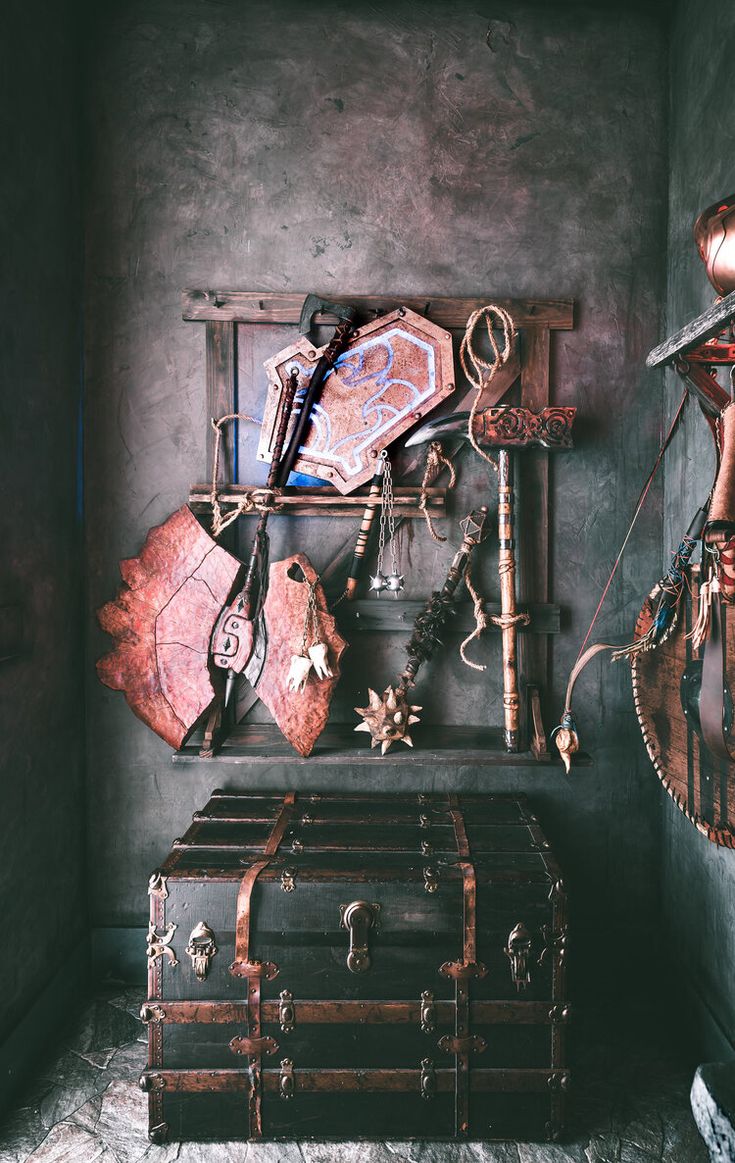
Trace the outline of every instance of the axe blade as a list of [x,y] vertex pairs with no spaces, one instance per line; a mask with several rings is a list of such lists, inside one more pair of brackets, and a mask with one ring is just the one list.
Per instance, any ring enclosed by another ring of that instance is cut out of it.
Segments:
[[[479,410],[475,415],[474,433],[480,447],[486,450],[515,449],[541,447],[549,450],[568,449],[572,447],[572,428],[576,412],[576,407],[547,407],[536,413],[527,408],[508,406],[495,406]],[[463,412],[428,422],[414,432],[406,442],[406,448],[430,441],[461,437],[468,439],[468,429],[471,413]]]
[[302,307],[299,326],[300,334],[310,337],[314,317],[319,314],[327,314],[335,316],[340,320],[354,318],[354,308],[325,299],[315,293],[308,293],[305,298]]

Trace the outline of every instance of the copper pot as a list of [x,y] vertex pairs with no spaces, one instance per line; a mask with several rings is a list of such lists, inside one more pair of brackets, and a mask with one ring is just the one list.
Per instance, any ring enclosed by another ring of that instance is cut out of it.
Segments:
[[700,214],[694,225],[694,237],[701,258],[705,265],[708,278],[719,295],[725,295],[735,289],[735,193],[715,203]]

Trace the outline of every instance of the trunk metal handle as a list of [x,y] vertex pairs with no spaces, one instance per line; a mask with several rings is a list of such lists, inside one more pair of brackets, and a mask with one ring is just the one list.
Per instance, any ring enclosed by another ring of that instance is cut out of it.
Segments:
[[340,906],[341,926],[349,931],[350,941],[346,964],[349,971],[353,973],[367,972],[371,965],[369,949],[369,930],[377,925],[377,918],[381,905],[364,901],[355,901],[349,904]]

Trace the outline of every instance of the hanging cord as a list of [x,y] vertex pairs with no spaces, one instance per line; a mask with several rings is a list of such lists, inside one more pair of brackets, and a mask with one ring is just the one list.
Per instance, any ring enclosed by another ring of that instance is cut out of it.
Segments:
[[320,580],[318,575],[312,583],[308,583],[309,587],[305,613],[301,647],[301,655],[306,657],[309,644],[317,643],[319,636],[319,620],[316,596],[316,590]]
[[575,682],[584,668],[597,654],[607,650],[614,651],[613,658],[626,656],[627,648],[605,643],[598,643],[588,647],[588,643],[618,569],[629,540],[656,475],[677,428],[688,397],[689,392],[685,389],[665,438],[661,445],[653,466],[644,484],[635,507],[633,516],[602,593],[570,674],[566,691],[564,709],[560,723],[552,733],[552,737],[558,734],[557,745],[568,773],[571,755],[578,750],[579,742],[572,710],[572,701]]
[[466,649],[474,639],[478,639],[490,623],[490,618],[484,607],[484,601],[472,582],[470,562],[468,562],[464,575],[465,584],[473,602],[475,622],[475,628],[460,645],[460,655],[464,663],[469,667],[477,671],[483,671],[487,669],[486,665],[475,663],[466,656]]
[[224,425],[232,421],[242,420],[261,426],[262,422],[247,414],[241,413],[233,413],[217,419],[212,418],[211,423],[215,436],[211,489],[209,498],[212,509],[212,522],[211,531],[214,538],[218,538],[223,531],[239,517],[245,513],[256,511],[261,513],[275,511],[274,492],[265,488],[252,490],[243,495],[232,512],[223,517],[218,496],[218,486],[223,430]]
[[[481,449],[474,432],[476,416],[483,391],[488,387],[497,373],[511,356],[516,338],[516,329],[512,317],[504,308],[491,304],[475,310],[469,317],[459,351],[461,365],[465,376],[476,392],[468,420],[468,439],[475,452],[497,471],[498,467],[495,459]],[[475,329],[482,319],[485,324],[492,353],[492,360],[488,361],[478,353],[473,345]],[[501,325],[503,333],[503,345],[502,350],[495,338],[493,327],[495,321]]]
[[428,510],[428,488],[445,466],[449,472],[449,480],[448,489],[455,488],[457,477],[456,469],[450,458],[445,455],[439,442],[433,441],[428,445],[425,469],[421,485],[421,493],[419,503],[419,509],[423,513],[429,533],[435,542],[442,543],[447,541],[447,537],[440,534],[435,529],[432,517]]

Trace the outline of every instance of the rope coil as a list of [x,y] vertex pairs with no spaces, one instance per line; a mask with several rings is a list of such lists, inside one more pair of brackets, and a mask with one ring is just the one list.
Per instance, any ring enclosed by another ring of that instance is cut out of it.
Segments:
[[[480,448],[474,431],[476,417],[483,391],[488,387],[499,370],[505,365],[512,354],[517,334],[513,317],[503,308],[492,303],[474,311],[469,317],[459,350],[460,362],[465,376],[476,392],[468,420],[468,439],[475,452],[497,472],[498,466],[496,460]],[[493,358],[489,361],[478,353],[473,343],[475,330],[482,320],[485,324]],[[499,345],[494,333],[494,323],[499,323],[503,333],[503,347]]]

